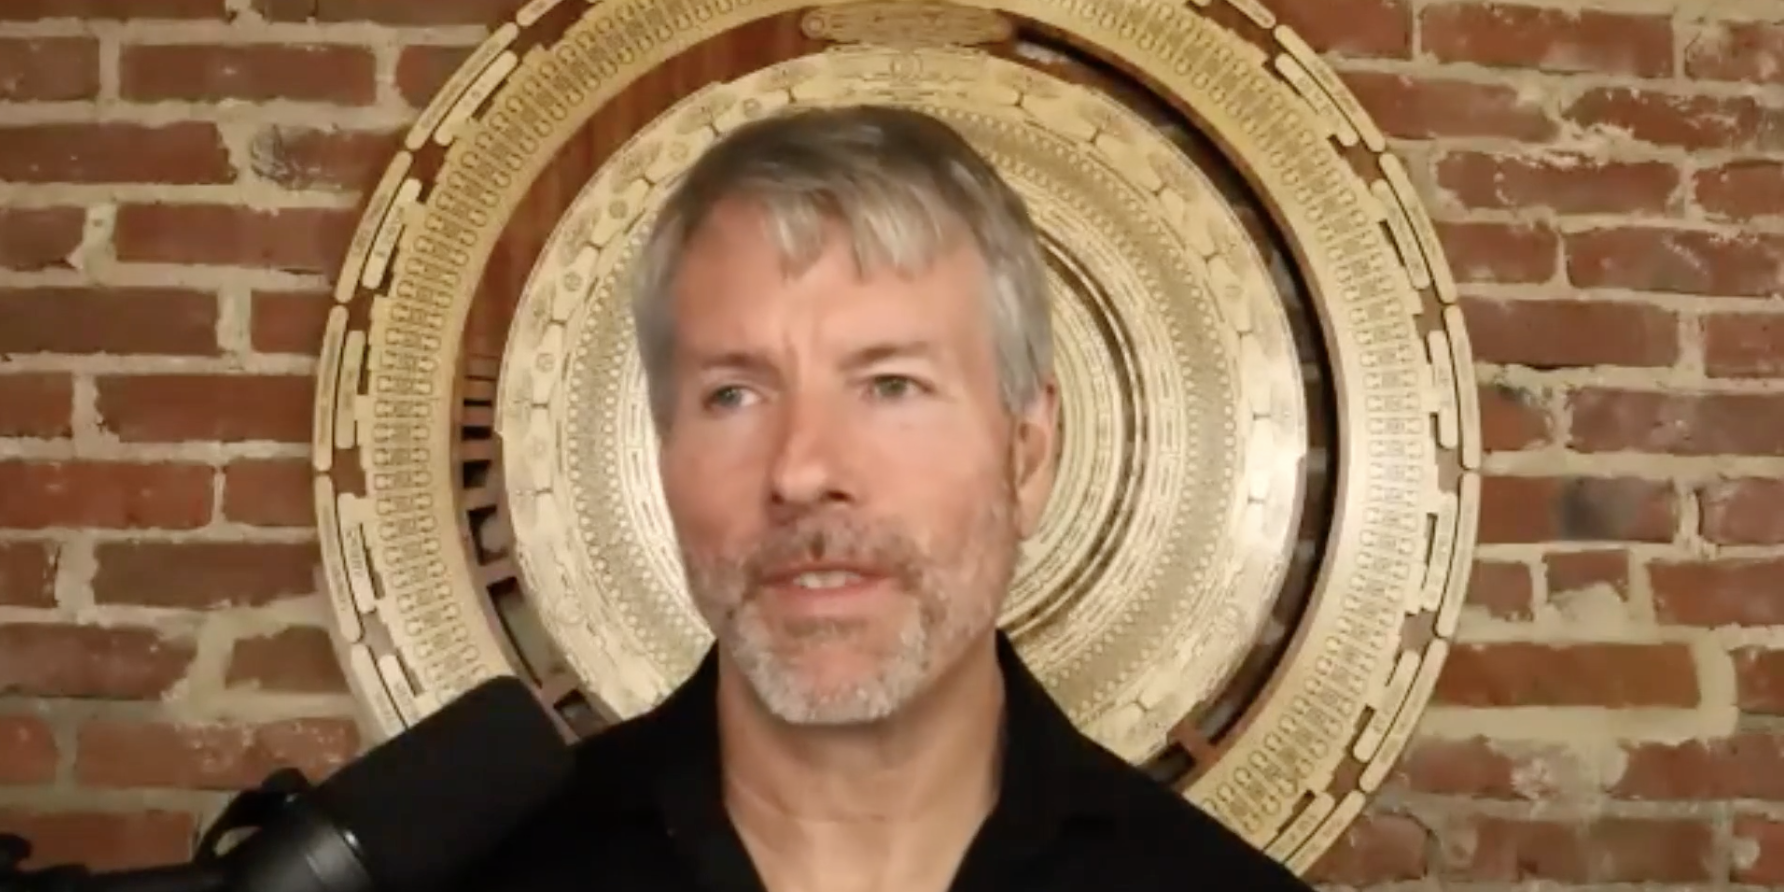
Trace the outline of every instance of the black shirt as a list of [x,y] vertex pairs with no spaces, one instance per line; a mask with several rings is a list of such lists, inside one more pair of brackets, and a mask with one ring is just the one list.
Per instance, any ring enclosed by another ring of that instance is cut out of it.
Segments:
[[[1000,633],[997,648],[1006,684],[1006,751],[998,801],[963,858],[950,892],[1017,890],[1024,892],[1180,892],[1185,889],[1299,892],[1311,888],[1195,806],[1080,733]],[[564,794],[466,879],[465,892],[766,892],[722,802],[716,728],[717,659],[710,651],[695,672],[657,708],[578,743],[576,774]]]

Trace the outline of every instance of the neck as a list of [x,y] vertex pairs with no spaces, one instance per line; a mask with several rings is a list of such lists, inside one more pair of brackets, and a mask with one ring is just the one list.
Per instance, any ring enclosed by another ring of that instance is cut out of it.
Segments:
[[820,728],[790,726],[766,713],[740,676],[721,663],[718,704],[726,806],[772,889],[843,888],[843,879],[864,881],[858,888],[921,888],[933,873],[945,880],[995,802],[999,772],[1004,689],[993,637],[976,644],[927,691],[891,719],[865,726]]

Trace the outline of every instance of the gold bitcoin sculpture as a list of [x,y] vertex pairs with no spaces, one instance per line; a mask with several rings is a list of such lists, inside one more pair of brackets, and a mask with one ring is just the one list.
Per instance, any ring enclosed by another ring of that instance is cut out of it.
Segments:
[[799,59],[696,93],[635,137],[573,203],[522,299],[501,375],[499,426],[520,564],[550,625],[595,698],[626,715],[660,701],[692,670],[711,639],[684,592],[657,480],[652,434],[622,283],[653,200],[706,143],[736,125],[790,104],[882,102],[915,104],[954,123],[1011,177],[1054,242],[1055,294],[1092,297],[1058,302],[1058,335],[1067,445],[1050,513],[1029,550],[1003,623],[1080,724],[1120,754],[1141,762],[1166,747],[1171,727],[1246,655],[1288,561],[1305,421],[1284,304],[1236,221],[1180,153],[1114,102],[1008,62],[965,52],[858,49]]
[[860,2],[815,9],[808,12],[802,18],[802,31],[811,37],[842,43],[866,43],[883,46],[967,46],[1008,40],[1015,35],[1010,20],[992,10],[957,5],[952,2]]
[[[572,732],[587,733],[651,707],[690,669],[710,639],[687,600],[657,480],[653,440],[623,282],[641,234],[671,182],[730,127],[786,106],[884,101],[922,108],[959,127],[1030,201],[1047,242],[1055,304],[1064,434],[1059,483],[1038,536],[1028,544],[1003,624],[1077,723],[1109,748],[1152,771],[1269,853],[1302,870],[1328,848],[1391,769],[1431,691],[1460,608],[1475,530],[1479,441],[1471,363],[1452,279],[1406,172],[1336,75],[1259,4],[1132,0],[822,3],[775,0],[535,0],[494,31],[417,122],[371,199],[341,276],[321,363],[315,423],[316,497],[339,646],[356,691],[383,732],[395,732],[486,676],[514,673],[532,682]],[[1151,112],[1045,64],[1021,44],[1028,33],[1063,36],[1136,76],[1233,163],[1262,209],[1246,213]],[[657,68],[706,53],[729,36],[751,48],[741,70],[667,97],[622,135],[591,124],[631,107]],[[1322,418],[1307,398],[1308,364],[1321,357],[1334,418]],[[550,215],[532,243],[517,228],[541,207]],[[575,169],[573,187],[547,188],[546,170]],[[467,334],[480,326],[498,331],[495,349]],[[1320,461],[1330,498],[1310,498]]]

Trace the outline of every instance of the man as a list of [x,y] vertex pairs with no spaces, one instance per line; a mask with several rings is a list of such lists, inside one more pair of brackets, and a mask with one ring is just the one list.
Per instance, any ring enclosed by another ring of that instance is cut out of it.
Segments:
[[1024,539],[1036,530],[1054,477],[1057,411],[1046,279],[1033,225],[1021,200],[952,128],[919,112],[880,107],[798,111],[743,126],[706,152],[666,201],[638,261],[634,316],[660,442],[661,477],[693,598],[717,640],[702,666],[662,706],[581,744],[578,778],[559,803],[501,853],[467,890],[894,892],[1307,888],[1282,867],[1075,730],[995,627]]

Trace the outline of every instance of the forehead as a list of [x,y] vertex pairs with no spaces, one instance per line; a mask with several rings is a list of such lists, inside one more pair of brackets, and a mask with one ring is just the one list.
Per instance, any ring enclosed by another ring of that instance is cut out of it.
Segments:
[[[978,333],[968,317],[979,317],[988,277],[981,256],[964,233],[946,232],[937,251],[910,244],[885,245],[859,239],[840,222],[827,222],[822,230],[806,233],[775,219],[760,205],[734,200],[720,203],[691,235],[675,282],[676,327],[682,332],[743,336],[798,324],[799,320],[840,324],[851,318],[863,325],[929,326]],[[880,231],[897,232],[901,227],[891,226]]]

